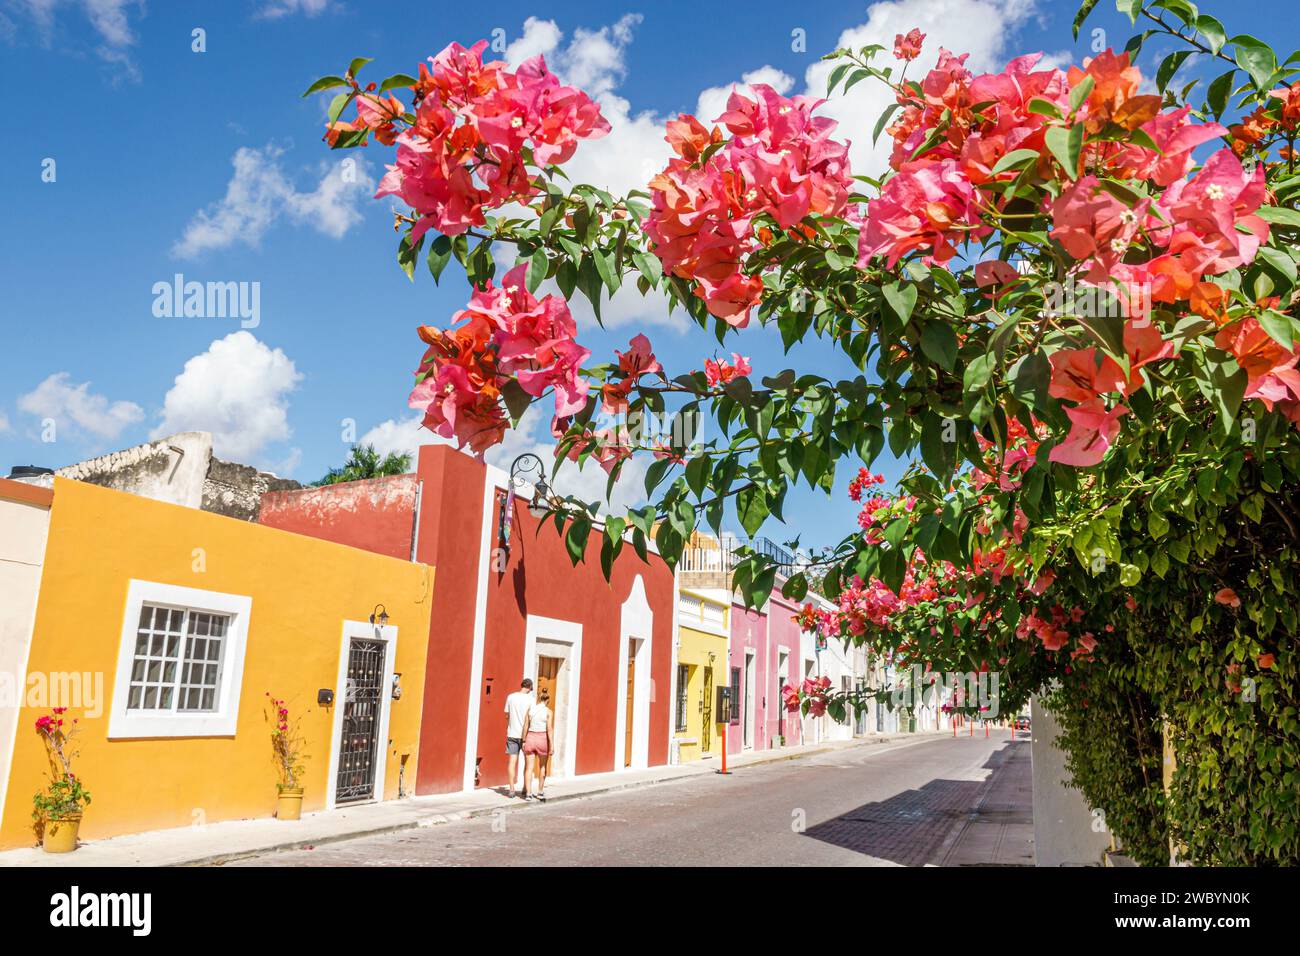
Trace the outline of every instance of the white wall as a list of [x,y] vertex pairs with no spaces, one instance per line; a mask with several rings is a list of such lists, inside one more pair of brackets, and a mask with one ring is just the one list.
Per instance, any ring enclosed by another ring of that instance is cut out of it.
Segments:
[[16,724],[23,700],[23,693],[49,525],[50,513],[47,507],[0,497],[0,811],[4,804],[16,731]]
[[1093,830],[1094,817],[1081,792],[1063,783],[1070,777],[1065,765],[1065,754],[1053,744],[1059,730],[1056,720],[1034,697],[1031,701],[1033,806],[1035,862],[1039,866],[1064,866],[1099,865],[1110,842],[1109,834],[1103,830],[1097,832]]

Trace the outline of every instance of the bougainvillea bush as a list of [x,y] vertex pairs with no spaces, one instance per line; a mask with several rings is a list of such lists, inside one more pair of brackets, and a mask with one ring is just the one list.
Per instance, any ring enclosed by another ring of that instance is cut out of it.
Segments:
[[[1198,864],[1300,861],[1300,733],[1297,726],[1296,492],[1300,481],[1300,331],[1295,310],[1300,183],[1294,148],[1300,116],[1295,63],[1180,0],[1118,0],[1141,33],[1064,71],[1026,53],[993,74],[974,75],[960,51],[939,51],[932,70],[908,72],[926,43],[915,29],[884,46],[833,51],[828,96],[859,83],[886,83],[896,101],[873,129],[842,129],[819,113],[821,101],[757,86],[733,92],[720,117],[678,116],[664,130],[674,158],[641,189],[622,197],[566,179],[564,162],[609,128],[594,100],[551,75],[540,56],[514,68],[454,43],[417,71],[361,86],[362,58],[307,92],[337,88],[326,138],[333,148],[393,148],[379,194],[400,202],[398,263],[412,279],[422,260],[437,281],[454,258],[471,282],[467,305],[443,326],[418,329],[425,348],[410,398],[431,430],[481,455],[535,403],[551,411],[558,462],[596,460],[615,480],[629,457],[647,455],[647,506],[597,521],[597,503],[554,498],[551,512],[576,561],[596,532],[606,569],[626,543],[675,563],[693,533],[733,517],[750,535],[781,512],[788,489],[801,483],[829,493],[837,471],[852,470],[860,524],[778,585],[798,601],[813,582],[837,610],[804,609],[804,625],[871,648],[899,667],[999,674],[1002,714],[1039,692],[1059,714],[1074,783],[1143,862],[1167,861],[1169,847]],[[645,334],[611,357],[584,348],[567,301],[582,295],[596,311],[623,287],[659,292],[715,336],[732,357],[697,370],[664,368]],[[788,347],[813,336],[835,344],[860,372],[836,381],[809,369],[751,369],[744,340],[754,325],[774,326]],[[761,604],[779,581],[771,557],[741,547],[734,583],[749,604]],[[846,143],[874,135],[893,142],[886,173],[852,169]],[[786,704],[838,713],[866,702],[812,687]],[[708,442],[644,422],[697,415],[714,419]],[[885,449],[913,464],[889,492],[869,468]],[[1169,738],[1178,767],[1166,794],[1154,748]],[[1170,52],[1145,79],[1135,61],[1152,38]],[[1176,79],[1191,56],[1208,83]]]

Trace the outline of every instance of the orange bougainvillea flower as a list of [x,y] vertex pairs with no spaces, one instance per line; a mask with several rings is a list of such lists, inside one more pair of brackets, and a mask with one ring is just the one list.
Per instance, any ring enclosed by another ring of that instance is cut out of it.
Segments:
[[1271,653],[1263,653],[1257,657],[1257,665],[1262,669],[1273,669],[1275,662],[1275,656]]
[[1160,96],[1138,94],[1141,78],[1139,69],[1131,64],[1127,50],[1118,55],[1108,49],[1085,62],[1085,69],[1071,67],[1067,75],[1071,87],[1077,87],[1087,77],[1091,77],[1095,84],[1086,101],[1087,111],[1084,128],[1089,134],[1099,132],[1108,123],[1116,123],[1129,130],[1134,130],[1155,117],[1160,108]]
[[1190,308],[1197,314],[1221,327],[1229,321],[1227,310],[1230,300],[1230,293],[1222,287],[1210,281],[1200,281],[1192,288],[1189,299]]

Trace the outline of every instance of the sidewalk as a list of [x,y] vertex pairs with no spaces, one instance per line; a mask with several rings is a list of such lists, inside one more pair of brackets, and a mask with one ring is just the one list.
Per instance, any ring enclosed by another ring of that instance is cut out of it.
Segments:
[[1017,739],[1011,746],[998,751],[994,758],[998,762],[993,768],[975,807],[951,832],[939,854],[939,866],[1035,866],[1032,800],[1032,778],[1029,741]]
[[[38,847],[0,852],[0,866],[46,866],[101,867],[211,865],[266,852],[310,847],[357,837],[441,824],[501,812],[518,812],[530,806],[517,798],[512,800],[490,788],[471,792],[407,798],[305,814],[300,822],[288,823],[268,817],[132,834],[84,843],[75,852],[61,855],[46,854]],[[720,760],[712,759],[681,765],[589,775],[547,782],[548,803],[713,773],[720,767]],[[805,757],[837,750],[942,736],[941,731],[888,734],[747,753],[728,758],[728,770]]]

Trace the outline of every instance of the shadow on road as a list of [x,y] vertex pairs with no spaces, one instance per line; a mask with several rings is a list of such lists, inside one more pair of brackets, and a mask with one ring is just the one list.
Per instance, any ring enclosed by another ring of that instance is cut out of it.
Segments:
[[981,839],[978,851],[989,859],[965,859],[952,852],[957,842],[971,829],[970,825],[987,803],[991,823],[1001,830],[1008,826],[1028,826],[1032,836],[1032,797],[1023,793],[1019,778],[1028,774],[1028,745],[1009,741],[993,752],[982,768],[990,772],[984,780],[932,780],[923,787],[905,791],[886,800],[868,803],[835,818],[808,827],[804,835],[822,842],[906,866],[990,864],[1004,863],[997,847],[986,848]]

